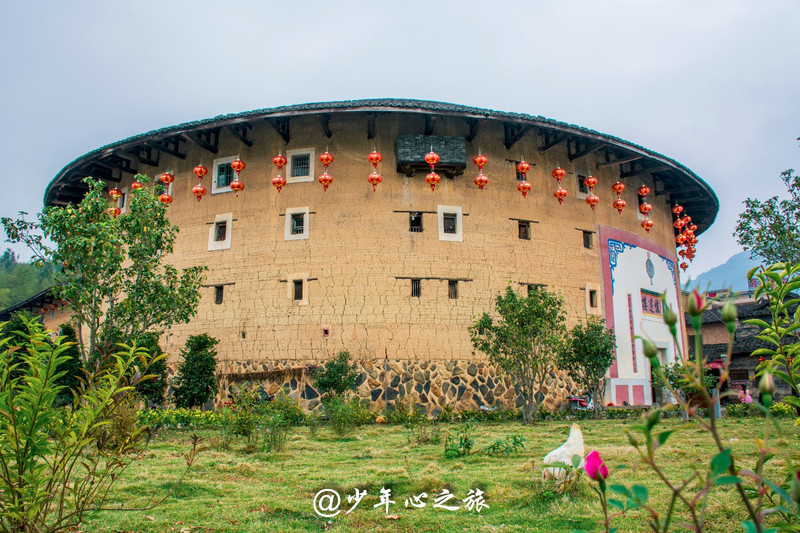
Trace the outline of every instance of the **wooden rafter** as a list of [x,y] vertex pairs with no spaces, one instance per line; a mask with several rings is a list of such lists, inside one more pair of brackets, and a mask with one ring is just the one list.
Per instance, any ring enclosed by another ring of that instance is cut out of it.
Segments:
[[599,169],[611,166],[624,164],[625,163],[632,162],[642,158],[644,156],[636,154],[631,155],[627,156],[610,161],[598,163],[595,168]]
[[113,152],[100,158],[100,163],[110,168],[115,169],[131,174],[138,174],[138,169],[132,165],[132,161],[128,158],[127,158]]
[[235,137],[248,147],[252,147],[253,143],[248,137],[248,132],[252,127],[247,122],[238,123],[229,125],[228,128],[233,135]]
[[550,133],[546,132],[544,136],[544,143],[540,150],[541,152],[545,152],[558,145],[563,141],[568,138],[568,134],[560,132]]
[[581,157],[585,156],[598,150],[606,146],[606,142],[597,142],[593,144],[588,146],[584,145],[582,149],[577,149],[575,152],[568,154],[568,158],[571,162]]
[[508,150],[521,139],[532,127],[530,124],[521,124],[504,122],[504,145]]
[[151,141],[146,141],[146,144],[152,146],[160,151],[180,159],[186,159],[186,154],[180,151],[180,144],[185,140],[180,137],[176,135],[177,136],[173,136]]
[[320,122],[323,133],[327,138],[332,138],[332,133],[329,126],[330,116],[329,114],[321,114],[320,117]]
[[366,113],[367,125],[367,139],[374,139],[376,134],[376,113]]
[[466,142],[472,142],[481,128],[483,123],[481,120],[474,118],[468,118],[467,120],[469,127],[469,132],[466,138]]
[[632,169],[626,172],[620,172],[620,178],[622,179],[651,173],[669,169],[672,168],[666,165],[657,165],[659,166],[647,167],[641,167],[636,169]]
[[137,145],[130,148],[124,152],[135,158],[140,164],[144,164],[152,167],[156,167],[159,165],[160,151],[147,144],[140,144],[142,145]]
[[213,154],[217,154],[219,141],[220,127],[203,130],[189,131],[184,134],[188,139],[196,143],[197,145]]
[[290,123],[289,118],[275,118],[273,119],[269,119],[268,121],[272,127],[273,127],[287,145],[290,141]]

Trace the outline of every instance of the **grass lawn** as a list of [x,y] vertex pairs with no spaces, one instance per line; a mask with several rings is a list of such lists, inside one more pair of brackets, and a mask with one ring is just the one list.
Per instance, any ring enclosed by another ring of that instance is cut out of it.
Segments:
[[[565,441],[571,422],[544,422],[527,427],[517,423],[483,423],[473,425],[477,450],[500,438],[521,433],[526,440],[524,451],[499,458],[476,454],[464,459],[444,459],[443,444],[415,444],[406,429],[398,426],[372,425],[359,428],[350,437],[338,438],[325,426],[312,438],[307,427],[292,428],[285,453],[244,452],[243,442],[234,442],[229,450],[220,449],[218,432],[199,432],[210,449],[203,453],[185,480],[162,505],[148,511],[100,512],[84,524],[84,531],[282,532],[299,531],[476,531],[483,532],[600,530],[602,511],[585,475],[572,495],[557,494],[537,481],[542,475],[537,469],[544,455]],[[161,432],[151,444],[145,458],[132,466],[115,485],[111,495],[112,504],[137,507],[170,490],[185,464],[180,454],[189,448],[190,432]],[[639,460],[634,449],[628,444],[623,430],[635,421],[581,421],[587,452],[597,449],[611,469],[610,483],[646,485],[661,510],[666,507],[666,489]],[[716,452],[707,433],[692,424],[673,419],[661,422],[663,429],[678,430],[659,451],[661,463],[675,482],[707,464]],[[744,513],[732,485],[713,488],[707,515],[707,531],[740,532]],[[763,435],[764,420],[728,419],[721,421],[721,434],[747,468],[752,468],[757,450],[755,439]],[[351,508],[345,498],[357,488],[368,492],[353,513],[323,519],[315,514],[311,502],[319,489],[336,489],[342,496],[342,511]],[[467,511],[462,500],[457,512],[433,507],[434,499],[445,487],[457,496],[448,505],[465,498],[471,488],[483,489],[488,506],[479,513]],[[800,452],[797,429],[791,420],[782,420],[783,437],[769,439],[778,455]],[[611,521],[623,531],[645,531],[647,517],[640,509]],[[405,499],[424,491],[429,495],[424,508],[405,508]],[[376,508],[383,487],[391,489],[390,515],[397,515],[396,519],[386,517],[385,507]],[[445,424],[442,431],[454,433],[464,424]],[[776,473],[780,460],[769,463]]]

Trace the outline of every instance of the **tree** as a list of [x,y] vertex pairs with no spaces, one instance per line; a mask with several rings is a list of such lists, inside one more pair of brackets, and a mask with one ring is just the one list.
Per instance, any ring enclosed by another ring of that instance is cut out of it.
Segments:
[[316,368],[312,375],[317,389],[323,394],[327,393],[332,396],[342,397],[348,390],[355,389],[358,376],[355,366],[350,364],[350,353],[346,351],[340,351],[335,358],[325,364],[323,369]]
[[181,353],[185,360],[179,364],[176,377],[174,381],[174,397],[177,407],[190,407],[202,406],[217,393],[218,385],[215,374],[216,368],[216,357],[217,353],[215,347],[219,341],[205,334],[190,336],[187,340],[185,348]]
[[469,329],[474,348],[488,355],[490,360],[510,376],[513,382],[519,386],[523,401],[523,422],[529,423],[538,418],[538,410],[540,389],[548,373],[552,369],[556,354],[560,352],[565,341],[566,330],[565,323],[566,318],[561,297],[538,286],[531,286],[527,296],[523,298],[509,286],[495,298],[496,319],[485,312]]
[[559,367],[568,371],[575,382],[585,390],[592,394],[595,418],[599,418],[603,403],[606,382],[605,375],[614,361],[615,337],[613,330],[606,328],[604,320],[596,317],[588,317],[586,323],[580,323],[574,326],[570,332],[567,341],[559,355],[558,360]]
[[800,264],[800,175],[795,174],[794,170],[790,169],[781,173],[781,178],[788,190],[791,198],[782,200],[775,196],[763,202],[756,199],[745,199],[745,211],[739,215],[734,234],[738,243],[754,257],[762,259],[765,264],[788,262],[794,264]]
[[[75,397],[72,391],[78,391],[81,381],[84,377],[83,368],[79,351],[77,347],[77,342],[75,330],[68,322],[60,326],[59,335],[63,337],[63,342],[67,347],[63,352],[65,360],[59,368],[63,375],[56,380],[56,385],[61,388],[57,394],[55,404],[60,406],[69,405],[73,405]],[[146,383],[147,381],[139,383]]]
[[[104,195],[105,182],[86,177],[89,190],[78,205],[47,206],[35,222],[27,221],[23,211],[19,219],[1,218],[9,241],[26,243],[42,266],[52,262],[64,268],[52,274],[54,296],[67,301],[77,328],[77,338],[84,361],[99,348],[106,350],[113,349],[113,340],[119,332],[125,339],[135,338],[147,332],[160,334],[173,324],[188,321],[196,312],[204,267],[192,267],[179,272],[170,265],[162,264],[165,257],[171,254],[178,229],[170,223],[166,215],[166,208],[147,187],[132,190],[126,212],[116,217],[110,216],[107,211],[109,204]],[[147,176],[137,174],[136,179],[144,184],[150,181]],[[47,239],[56,245],[54,249],[48,246]],[[89,340],[84,344],[84,334]]]
[[155,405],[160,406],[164,401],[164,397],[167,386],[167,373],[166,356],[162,357],[157,357],[163,355],[163,351],[160,347],[158,341],[158,335],[151,333],[146,333],[139,337],[135,343],[137,348],[144,348],[150,356],[151,361],[149,366],[146,370],[147,374],[154,375],[153,379],[140,382],[136,388],[136,392],[146,400],[149,405]]

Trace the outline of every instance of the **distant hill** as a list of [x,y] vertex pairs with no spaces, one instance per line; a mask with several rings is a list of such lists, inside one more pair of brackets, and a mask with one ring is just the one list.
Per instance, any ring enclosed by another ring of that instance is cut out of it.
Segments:
[[747,272],[754,267],[759,265],[758,261],[749,258],[749,252],[740,252],[729,259],[728,261],[701,274],[695,279],[690,281],[685,288],[692,289],[696,287],[702,290],[710,289],[715,290],[730,288],[735,292],[746,291],[748,287],[746,276]]

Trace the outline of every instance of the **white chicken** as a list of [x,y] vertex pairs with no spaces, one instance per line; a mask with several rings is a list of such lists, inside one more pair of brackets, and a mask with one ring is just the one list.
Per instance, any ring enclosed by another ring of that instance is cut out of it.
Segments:
[[[582,432],[577,424],[573,423],[570,430],[569,436],[565,443],[560,446],[546,455],[543,460],[543,464],[558,463],[562,463],[568,465],[572,465],[572,458],[576,455],[580,457],[580,463],[577,468],[582,468],[584,464],[584,442]],[[575,470],[569,470],[557,467],[551,468],[544,467],[542,471],[543,481],[554,480],[560,485],[565,484],[576,476]]]

